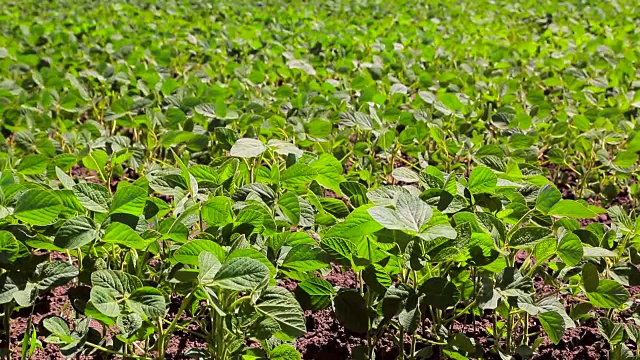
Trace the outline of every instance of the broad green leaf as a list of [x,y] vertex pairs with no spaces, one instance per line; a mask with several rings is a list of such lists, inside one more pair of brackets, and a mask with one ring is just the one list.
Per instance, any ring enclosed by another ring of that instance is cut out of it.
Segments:
[[547,214],[553,216],[575,218],[593,218],[599,215],[591,209],[586,207],[577,201],[573,200],[560,200],[552,206],[549,210]]
[[492,192],[496,186],[498,179],[496,174],[489,168],[480,166],[473,169],[469,177],[468,184],[468,188],[471,193],[475,194],[488,192]]
[[280,326],[281,330],[275,335],[280,339],[285,341],[294,339],[303,335],[306,333],[306,328],[305,317],[299,304],[290,292],[284,288],[272,286],[265,289],[256,303],[255,307],[257,311],[275,320]]
[[625,328],[623,324],[619,323],[615,323],[609,319],[605,317],[600,317],[597,321],[597,327],[600,332],[611,345],[619,344],[624,340]]
[[605,280],[600,280],[598,286],[595,291],[587,292],[587,296],[592,305],[606,309],[619,307],[629,299],[629,292],[619,283],[613,280],[603,279]]
[[406,193],[401,193],[397,199],[395,209],[378,206],[368,209],[368,211],[372,218],[387,229],[408,231],[417,233],[429,220],[433,214],[431,207],[419,198],[413,195]]
[[124,296],[130,294],[138,288],[142,287],[142,282],[136,277],[123,271],[105,270],[98,270],[91,273],[91,282],[94,287],[100,287],[105,289],[115,296]]
[[200,284],[208,284],[212,283],[214,279],[216,274],[222,266],[221,262],[211,253],[206,251],[204,251],[199,255],[198,260],[199,264],[198,265],[199,269],[198,278]]
[[250,138],[242,138],[237,140],[230,150],[230,155],[235,157],[246,158],[253,158],[261,155],[267,149],[265,145],[259,140]]
[[10,277],[8,273],[4,273],[0,275],[0,304],[5,304],[10,302],[14,300],[14,295],[19,289],[19,281],[13,280],[13,275]]
[[396,168],[392,171],[392,175],[395,180],[406,183],[416,183],[420,181],[420,178],[418,174],[409,168],[405,167]]
[[387,288],[391,286],[393,282],[387,271],[381,265],[372,263],[367,265],[362,273],[362,278],[371,290],[379,294],[384,294]]
[[280,344],[273,349],[270,354],[269,359],[272,360],[300,360],[301,356],[299,352],[292,346],[287,344]]
[[95,171],[99,173],[103,173],[105,169],[108,162],[108,154],[103,150],[96,150],[89,153],[89,154],[82,158],[82,162],[85,167],[91,170]]
[[367,188],[363,185],[358,182],[352,181],[347,181],[340,183],[340,189],[349,199],[351,206],[355,208],[359,208],[367,204]]
[[222,265],[218,272],[216,273],[213,284],[222,288],[237,291],[254,291],[268,284],[270,277],[270,271],[265,265],[258,261],[250,258],[235,258]]
[[125,337],[129,337],[131,336],[142,327],[143,323],[142,317],[136,313],[132,313],[128,314],[117,316],[116,323],[121,335]]
[[[331,299],[336,293],[332,285],[325,279],[318,277],[314,277],[305,280],[298,284],[298,288],[296,290],[296,296],[304,307],[313,310],[318,310],[326,308],[331,304]],[[299,294],[304,291],[304,296]]]
[[107,188],[99,184],[89,183],[79,183],[74,186],[72,190],[79,202],[88,210],[100,213],[108,213],[111,201],[111,197]]
[[549,311],[547,312],[541,313],[538,315],[538,319],[547,334],[551,340],[554,344],[558,344],[563,336],[565,329],[565,321],[561,315],[554,311]]
[[120,213],[129,214],[138,217],[143,213],[148,193],[144,188],[128,184],[123,186],[119,186],[113,198],[110,208],[110,213]]
[[420,298],[415,294],[411,294],[408,298],[406,302],[398,315],[398,322],[401,327],[405,329],[410,334],[415,332],[420,324],[421,314]]
[[153,239],[143,239],[137,232],[127,225],[117,222],[112,222],[105,231],[102,241],[108,243],[112,243],[122,245],[133,249],[142,250],[146,249],[149,244],[155,240]]
[[120,314],[121,310],[117,300],[109,289],[98,286],[94,286],[91,288],[91,292],[90,296],[91,302],[96,309],[106,316],[115,318]]
[[300,202],[296,194],[292,192],[285,192],[280,198],[278,202],[278,206],[280,210],[289,222],[296,225],[300,222],[301,210]]
[[536,201],[536,208],[544,214],[547,214],[552,207],[557,203],[562,200],[562,195],[558,189],[554,185],[550,184],[545,184],[539,191]]
[[569,233],[563,237],[560,241],[558,245],[557,252],[558,256],[568,265],[572,266],[578,264],[584,255],[582,242],[581,242],[579,237],[573,233]]
[[35,272],[32,277],[32,280],[35,281],[38,289],[44,291],[60,285],[64,285],[79,275],[79,271],[75,266],[65,261],[55,260],[50,262],[41,263],[37,265]]
[[328,153],[324,153],[319,156],[318,160],[314,161],[310,165],[317,173],[315,180],[324,187],[330,189],[340,196],[342,192],[340,184],[346,180],[343,176],[343,170],[342,165],[335,157]]
[[220,245],[213,241],[209,240],[200,240],[196,239],[188,242],[175,251],[173,258],[177,261],[183,264],[195,266],[198,266],[198,258],[201,253],[205,251],[212,253],[222,262],[226,256],[226,252]]
[[43,173],[47,170],[48,164],[47,157],[43,155],[35,154],[31,154],[33,155],[28,155],[22,158],[16,168],[16,171],[24,175],[38,175]]
[[69,342],[73,341],[69,327],[65,320],[58,316],[48,316],[42,320],[42,324],[44,328],[48,330],[51,334],[57,336],[61,340],[65,342]]
[[372,218],[368,211],[369,206],[365,206],[356,209],[342,222],[332,227],[324,236],[331,237],[357,238],[374,233],[382,229],[382,225]]
[[208,226],[223,226],[233,221],[232,216],[232,207],[233,203],[231,199],[221,196],[216,196],[206,201],[202,206],[202,215],[204,220]]
[[280,180],[283,186],[290,188],[306,184],[310,182],[315,179],[317,173],[314,168],[305,164],[299,163],[295,164],[281,172],[280,176]]
[[18,200],[14,212],[14,216],[25,223],[31,225],[48,225],[54,222],[64,207],[59,197],[52,191],[48,191],[37,189],[30,189],[23,193]]
[[208,103],[204,103],[198,105],[194,107],[194,111],[199,114],[200,114],[208,118],[216,118],[216,112],[215,105]]
[[79,216],[67,220],[58,230],[54,240],[54,244],[59,247],[66,249],[77,249],[95,240],[97,235],[97,231],[95,228],[95,223],[89,217]]
[[264,254],[257,250],[253,248],[239,248],[234,250],[227,256],[226,261],[236,258],[244,257],[249,258],[256,260],[260,262],[269,268],[270,274],[271,272],[272,280],[276,276],[277,270],[268,258]]
[[320,245],[323,250],[328,253],[331,258],[336,262],[342,264],[349,265],[352,259],[353,255],[357,254],[357,246],[354,242],[350,240],[345,238],[335,237],[324,237],[321,241]]
[[358,333],[366,333],[368,329],[369,316],[365,301],[357,291],[351,290],[347,290],[345,291],[341,291],[334,299],[334,310],[337,320],[348,330]]
[[583,265],[582,274],[582,280],[584,285],[585,291],[590,292],[598,291],[597,290],[600,280],[599,275],[597,268],[593,263],[588,262]]
[[527,227],[518,228],[512,235],[509,241],[509,246],[514,248],[523,247],[527,247],[536,244],[551,234],[550,230],[546,228],[535,226],[525,226]]
[[455,284],[442,277],[434,277],[424,282],[420,287],[422,293],[425,294],[424,303],[438,309],[442,309],[444,310],[455,305],[459,300],[460,294]]
[[301,244],[293,247],[287,254],[282,264],[282,267],[296,271],[307,272],[321,269],[328,266],[328,262],[323,259],[324,255],[320,248],[306,244]]
[[167,305],[163,293],[158,289],[146,286],[139,288],[132,292],[130,296],[127,298],[126,303],[131,309],[142,317],[153,318],[163,317],[166,311]]
[[0,265],[7,266],[11,266],[14,262],[23,257],[29,256],[29,252],[22,243],[18,241],[12,233],[2,230],[4,231],[0,231]]

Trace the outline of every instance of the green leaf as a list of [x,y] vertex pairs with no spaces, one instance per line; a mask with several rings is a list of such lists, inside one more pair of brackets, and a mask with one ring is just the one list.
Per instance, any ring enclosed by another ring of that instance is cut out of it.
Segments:
[[420,178],[418,174],[409,168],[405,167],[396,168],[392,171],[392,175],[395,180],[406,183],[416,183],[420,181]]
[[572,266],[578,264],[582,258],[584,254],[582,242],[578,236],[572,233],[569,233],[563,237],[560,241],[558,245],[557,252],[558,256],[568,265]]
[[126,301],[126,303],[131,309],[142,317],[153,318],[163,317],[166,310],[166,302],[163,293],[158,289],[149,286],[139,288],[132,292]]
[[37,288],[40,290],[45,291],[57,286],[64,285],[74,278],[78,276],[79,272],[75,266],[65,261],[61,261],[55,260],[56,261],[47,262],[38,264],[34,273],[32,280],[36,282]]
[[498,179],[496,174],[490,169],[486,167],[481,166],[473,169],[470,175],[468,183],[468,188],[471,193],[474,194],[490,192],[496,187]]
[[208,226],[224,226],[233,221],[232,214],[232,207],[233,203],[231,199],[223,196],[218,196],[211,198],[204,203],[202,207],[202,215],[204,220]]
[[278,206],[282,213],[290,223],[297,225],[300,221],[301,213],[301,209],[300,202],[297,195],[292,192],[287,192],[280,196],[280,200],[278,202]]
[[21,258],[29,255],[29,252],[23,244],[16,239],[12,233],[2,230],[4,231],[0,231],[0,265],[10,266],[16,261]]
[[328,138],[331,134],[332,128],[332,124],[330,121],[322,119],[316,119],[304,124],[305,131],[311,136],[317,138],[323,139]]
[[324,237],[321,241],[320,245],[323,250],[328,253],[331,258],[336,262],[342,264],[349,265],[354,254],[357,254],[357,247],[355,243],[350,240],[345,238],[333,237]]
[[194,107],[194,111],[199,114],[200,114],[208,118],[216,118],[216,112],[215,105],[208,103],[204,103],[198,105]]
[[66,249],[77,249],[95,240],[97,235],[97,231],[95,228],[95,223],[89,217],[79,216],[68,220],[58,229],[54,240],[54,244],[59,247]]
[[79,202],[88,210],[100,213],[108,213],[111,200],[111,197],[107,188],[99,184],[89,183],[79,183],[74,186],[72,190]]
[[289,291],[280,287],[273,286],[265,289],[261,296],[256,303],[255,307],[257,311],[275,320],[280,326],[281,330],[275,335],[280,339],[285,341],[294,339],[303,335],[306,333],[306,324],[304,315],[299,304]]
[[101,173],[104,171],[108,162],[108,154],[103,150],[96,150],[89,153],[89,154],[82,158],[82,162],[85,167],[96,172]]
[[332,227],[324,236],[331,237],[357,238],[372,234],[382,229],[384,227],[378,222],[372,218],[368,211],[369,206],[364,206],[354,210],[344,221]]
[[222,288],[238,291],[253,291],[268,284],[270,277],[270,271],[265,265],[258,261],[250,258],[243,257],[232,259],[223,265],[216,274],[214,280],[214,284]]
[[23,193],[18,200],[14,212],[14,216],[25,223],[32,225],[48,225],[54,222],[63,208],[63,204],[59,198],[54,192],[36,189],[30,189]]
[[411,294],[408,298],[406,302],[398,315],[398,321],[399,325],[403,328],[410,334],[414,333],[417,329],[420,323],[421,316],[420,303],[420,298],[415,294]]
[[142,317],[136,313],[131,313],[129,314],[121,315],[117,317],[116,322],[121,335],[127,338],[131,336],[142,327],[143,323]]
[[387,288],[391,286],[393,282],[387,271],[381,265],[372,263],[367,265],[362,273],[362,277],[364,281],[369,287],[372,290],[379,294],[384,294]]
[[22,158],[16,168],[16,171],[24,175],[39,175],[44,173],[47,169],[48,165],[48,161],[46,156],[38,154],[31,154],[33,155],[28,155]]
[[317,270],[324,268],[328,266],[328,262],[324,260],[322,250],[315,246],[312,246],[308,244],[300,244],[294,246],[287,254],[282,264],[282,267],[296,271],[305,272]]
[[438,309],[446,310],[449,307],[455,306],[459,299],[460,294],[455,284],[442,277],[436,277],[428,279],[420,286],[421,292],[425,294],[424,303]]
[[200,254],[205,251],[212,253],[222,262],[226,256],[225,250],[218,244],[210,240],[200,240],[196,239],[188,242],[175,251],[173,258],[177,261],[183,264],[195,266],[199,265],[198,259]]
[[[110,207],[110,213],[120,213],[129,214],[138,217],[142,215],[148,194],[146,190],[137,186],[127,184],[123,186],[119,185]],[[119,183],[123,185],[127,183]]]
[[305,164],[299,163],[293,165],[281,172],[280,178],[281,184],[285,187],[291,188],[294,187],[310,183],[316,177],[317,173],[314,168]]
[[619,283],[613,280],[603,279],[605,280],[600,280],[598,286],[595,291],[587,292],[587,297],[593,306],[609,309],[610,308],[617,308],[626,302],[630,296],[628,291]]
[[204,251],[198,256],[199,268],[198,279],[201,284],[209,284],[213,282],[216,274],[218,272],[222,265],[221,263],[212,253]]
[[392,230],[402,230],[416,233],[419,232],[423,225],[427,223],[433,215],[433,211],[429,205],[416,196],[406,193],[401,193],[397,199],[395,209],[378,206],[368,209],[369,213],[373,219],[386,228]]
[[91,273],[91,282],[94,287],[100,287],[105,289],[115,296],[124,296],[130,294],[138,288],[142,287],[141,281],[136,277],[122,271],[106,270],[98,270]]
[[369,327],[369,315],[366,306],[366,302],[358,292],[354,290],[346,290],[340,292],[334,299],[334,310],[337,320],[349,330],[358,333],[366,333]]
[[269,359],[272,360],[300,360],[301,356],[299,352],[292,346],[287,344],[280,344],[273,349],[270,354]]
[[146,240],[141,237],[137,232],[127,225],[117,222],[112,222],[105,231],[102,241],[108,243],[112,243],[122,245],[132,249],[143,250],[147,248],[155,239],[153,238]]
[[237,140],[230,150],[230,155],[235,157],[246,158],[252,158],[260,156],[267,149],[265,145],[259,140],[250,138],[242,138]]
[[[336,293],[332,285],[325,279],[318,277],[312,277],[301,282],[296,290],[296,295],[299,299],[302,298],[300,302],[307,308],[313,310],[319,310],[327,308],[331,303],[331,298]],[[299,294],[303,291],[305,296]]]
[[583,265],[582,274],[582,280],[584,285],[585,291],[590,292],[598,291],[597,290],[600,280],[599,275],[597,268],[593,263],[588,262]]
[[541,212],[546,215],[553,206],[557,203],[562,200],[562,195],[558,189],[554,185],[550,184],[546,184],[539,190],[538,195],[536,199],[536,208]]
[[591,209],[586,207],[580,203],[574,200],[560,200],[552,206],[549,210],[547,214],[553,216],[575,218],[593,218],[599,215]]
[[8,273],[0,274],[0,304],[5,304],[10,302],[14,300],[13,294],[19,291],[18,283],[11,277],[10,277]]
[[58,316],[48,316],[42,320],[42,326],[46,329],[53,335],[59,338],[64,343],[73,341],[72,335],[68,325],[65,320]]
[[547,334],[551,340],[554,344],[558,344],[563,336],[565,329],[565,321],[561,315],[554,311],[549,311],[547,312],[541,313],[538,315],[538,319]]
[[527,227],[518,228],[512,235],[509,241],[509,246],[514,248],[523,247],[527,247],[536,244],[551,234],[550,230],[546,228],[535,226],[525,226]]
[[120,307],[117,300],[114,296],[112,292],[108,289],[99,286],[95,286],[91,288],[90,298],[91,302],[96,309],[106,316],[114,318],[121,314]]
[[611,345],[619,344],[624,340],[625,328],[623,324],[613,322],[609,319],[605,317],[600,317],[597,321],[597,327],[600,332]]

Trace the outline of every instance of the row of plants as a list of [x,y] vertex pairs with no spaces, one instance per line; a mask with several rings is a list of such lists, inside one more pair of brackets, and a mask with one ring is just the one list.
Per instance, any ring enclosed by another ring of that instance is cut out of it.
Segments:
[[[637,221],[619,207],[608,208],[612,226],[593,223],[583,228],[576,219],[594,218],[606,211],[583,201],[562,199],[559,189],[539,175],[518,177],[477,165],[467,178],[428,167],[419,173],[403,166],[393,171],[394,181],[405,185],[383,185],[370,190],[358,182],[343,180],[341,163],[330,154],[296,156],[293,143],[287,156],[280,155],[256,139],[240,138],[233,146],[228,157],[218,159],[219,166],[199,165],[187,166],[176,156],[176,167],[151,172],[133,182],[119,181],[113,194],[102,184],[75,180],[57,166],[54,180],[28,181],[7,168],[2,175],[2,297],[6,325],[14,311],[34,306],[37,297],[57,285],[73,283],[68,293],[74,318],[46,317],[41,325],[49,334],[45,341],[58,344],[66,356],[98,351],[125,356],[143,356],[153,350],[163,359],[168,338],[177,330],[197,325],[197,334],[207,340],[203,358],[226,359],[241,354],[285,359],[297,352],[291,342],[306,332],[302,309],[319,310],[332,306],[337,318],[350,331],[366,334],[367,344],[358,354],[373,359],[379,337],[393,334],[400,349],[409,335],[408,359],[427,358],[435,351],[472,357],[488,351],[452,327],[456,318],[493,316],[493,323],[489,330],[497,353],[531,355],[542,338],[528,331],[535,318],[552,341],[558,342],[566,330],[598,308],[606,311],[597,323],[616,350],[629,352],[623,340],[636,338],[637,326],[620,320],[622,312],[636,307],[625,286],[638,286]],[[329,271],[331,264],[338,264],[355,272],[358,289],[337,289],[319,275]],[[533,280],[537,277],[557,285],[553,293],[536,293]],[[300,282],[295,295],[275,284],[282,277]],[[568,309],[557,299],[560,292],[583,299]],[[38,346],[34,336],[24,336],[23,352]],[[68,254],[70,261],[50,260],[51,252]],[[180,309],[169,313],[169,303],[179,297]],[[240,166],[261,156],[259,167]],[[249,347],[249,340],[260,342],[260,350]],[[325,196],[329,192],[342,195],[343,199]],[[171,195],[168,203],[157,195]],[[90,318],[102,326],[90,326]],[[37,329],[31,324],[27,335]]]

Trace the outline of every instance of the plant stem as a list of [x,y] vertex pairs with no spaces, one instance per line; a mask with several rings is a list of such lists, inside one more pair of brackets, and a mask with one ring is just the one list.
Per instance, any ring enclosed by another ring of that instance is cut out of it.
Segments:
[[4,327],[6,332],[7,340],[7,348],[10,354],[11,348],[10,350],[11,340],[11,331],[10,327],[11,315],[13,308],[12,304],[10,302],[5,305],[4,323]]
[[511,313],[511,306],[508,307],[507,326],[506,349],[508,355],[511,353],[511,346],[512,338],[511,340],[512,334],[513,320],[513,316]]

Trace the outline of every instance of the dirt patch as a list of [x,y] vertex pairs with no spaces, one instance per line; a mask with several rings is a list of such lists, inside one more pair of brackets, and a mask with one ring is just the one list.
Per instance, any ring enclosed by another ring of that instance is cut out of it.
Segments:
[[584,324],[567,330],[557,346],[547,338],[542,342],[532,360],[576,360],[599,359],[608,359],[609,347],[604,338],[599,334],[594,320],[589,320]]

